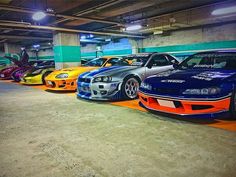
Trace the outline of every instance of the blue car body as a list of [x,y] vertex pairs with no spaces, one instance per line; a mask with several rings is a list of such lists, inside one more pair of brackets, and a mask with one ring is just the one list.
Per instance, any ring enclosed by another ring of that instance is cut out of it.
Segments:
[[[235,56],[231,63],[220,62],[216,64],[228,64],[230,65],[220,68],[206,68],[214,65],[198,65],[198,67],[188,68],[182,69],[178,68],[149,77],[142,82],[139,92],[140,105],[148,109],[156,111],[180,115],[200,117],[215,117],[224,113],[235,113],[235,108],[236,100],[235,102],[236,79],[236,51],[213,51],[209,52],[199,53],[196,55],[217,56],[226,56],[230,55]],[[212,57],[211,61],[219,61],[224,59],[217,57]]]

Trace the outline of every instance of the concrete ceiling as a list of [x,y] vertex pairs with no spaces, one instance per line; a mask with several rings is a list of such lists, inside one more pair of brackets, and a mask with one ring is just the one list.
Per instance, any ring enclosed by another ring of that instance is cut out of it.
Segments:
[[[18,41],[24,40],[24,36],[32,36],[36,39],[42,37],[42,39],[52,38],[52,29],[45,30],[30,29],[29,24],[35,25],[56,27],[77,30],[102,32],[105,35],[111,32],[119,34],[124,34],[121,29],[130,24],[139,24],[143,25],[143,29],[132,33],[131,34],[146,36],[158,31],[165,31],[176,30],[184,28],[190,28],[205,25],[209,25],[221,23],[225,23],[236,20],[236,14],[232,14],[223,16],[212,16],[211,13],[214,9],[226,6],[236,5],[236,0],[203,0],[199,1],[193,0],[78,0],[36,0],[32,1],[24,0],[0,0],[0,23],[4,22],[4,26],[0,26],[0,35],[4,36],[7,40],[14,41],[14,38],[8,38],[11,34],[15,37],[20,36]],[[49,9],[53,10],[45,19],[39,22],[32,21],[32,11],[38,9],[45,11]],[[11,24],[18,24],[27,25],[27,28],[14,26]]]

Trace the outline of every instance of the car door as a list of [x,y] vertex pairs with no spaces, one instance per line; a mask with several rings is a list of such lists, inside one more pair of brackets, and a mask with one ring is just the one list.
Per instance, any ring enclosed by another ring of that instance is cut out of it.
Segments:
[[160,72],[166,71],[173,68],[173,65],[169,60],[167,56],[168,55],[162,54],[154,54],[150,59],[146,65],[145,70],[146,70],[145,75],[146,77],[156,74]]

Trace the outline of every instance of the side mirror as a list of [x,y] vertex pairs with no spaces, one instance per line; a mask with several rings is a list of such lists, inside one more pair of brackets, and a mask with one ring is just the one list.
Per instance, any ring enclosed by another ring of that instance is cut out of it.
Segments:
[[152,60],[147,64],[147,68],[150,69],[152,68],[153,64],[153,60]]
[[176,69],[179,67],[179,63],[175,60],[171,60],[172,65],[173,63],[173,68]]

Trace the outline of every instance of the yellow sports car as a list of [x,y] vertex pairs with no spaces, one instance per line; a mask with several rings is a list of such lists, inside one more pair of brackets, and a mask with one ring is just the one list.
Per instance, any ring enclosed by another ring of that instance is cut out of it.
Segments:
[[67,91],[76,91],[77,88],[76,81],[79,75],[85,72],[89,71],[102,67],[107,67],[112,66],[119,62],[121,59],[122,58],[114,57],[99,57],[101,58],[96,58],[86,63],[82,66],[78,67],[67,68],[59,70],[56,70],[48,75],[45,79],[47,89],[49,90],[53,90],[62,91],[62,90]]
[[43,63],[36,67],[35,67],[32,69],[23,74],[24,75],[20,77],[21,82],[20,80],[21,85],[22,84],[29,85],[38,85],[45,84],[45,77],[49,74],[55,70],[55,62],[50,60],[50,61],[43,62]]

